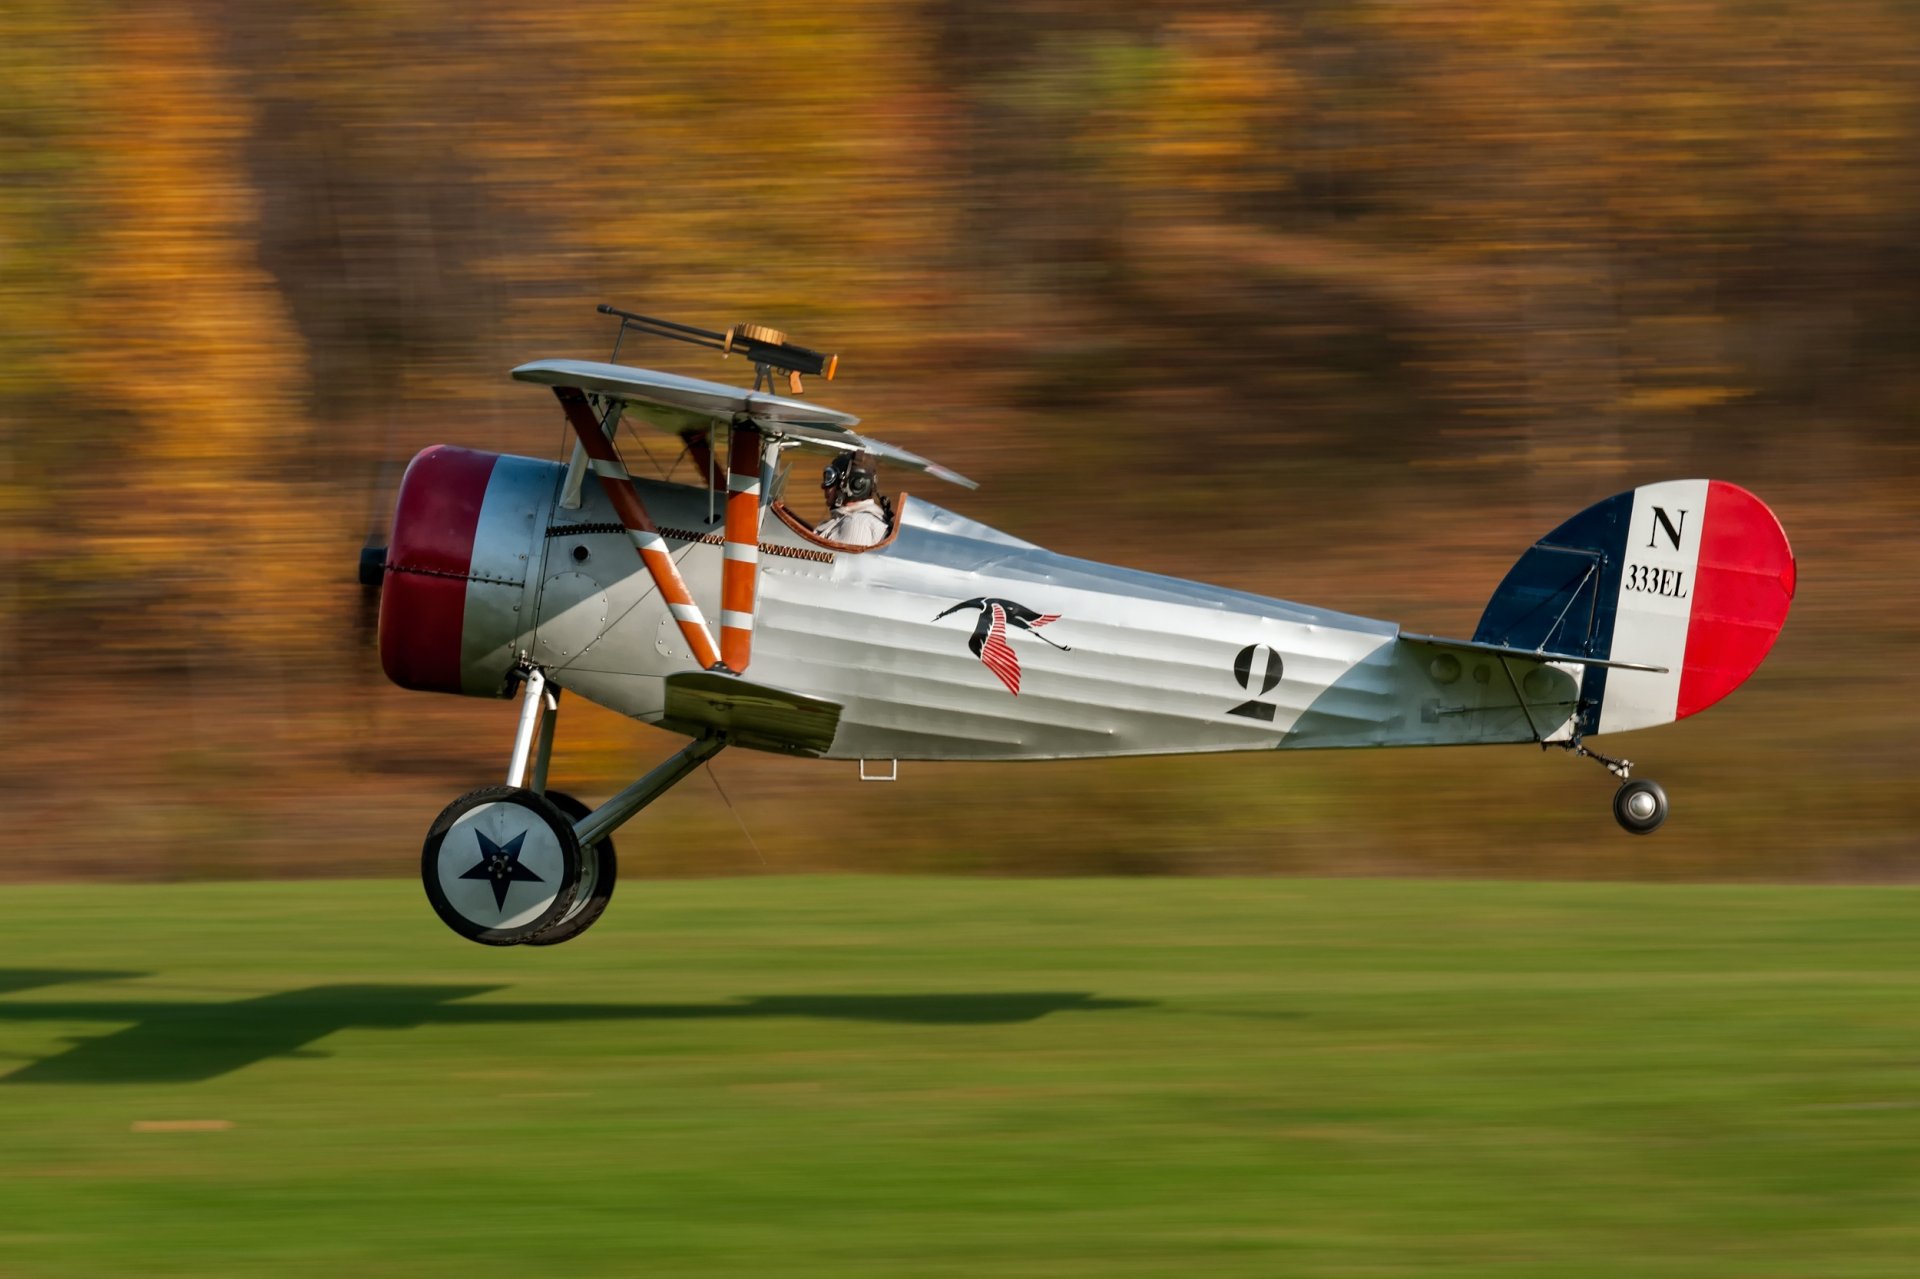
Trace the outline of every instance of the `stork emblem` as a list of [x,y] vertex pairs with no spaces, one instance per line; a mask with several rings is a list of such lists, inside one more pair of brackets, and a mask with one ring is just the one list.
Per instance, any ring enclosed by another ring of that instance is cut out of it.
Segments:
[[1000,680],[1014,696],[1020,693],[1021,671],[1019,658],[1007,640],[1008,626],[1030,632],[1060,651],[1071,651],[1070,647],[1039,634],[1039,629],[1059,619],[1060,614],[1043,614],[1009,600],[978,597],[953,605],[935,616],[935,621],[964,609],[975,609],[980,612],[967,646]]

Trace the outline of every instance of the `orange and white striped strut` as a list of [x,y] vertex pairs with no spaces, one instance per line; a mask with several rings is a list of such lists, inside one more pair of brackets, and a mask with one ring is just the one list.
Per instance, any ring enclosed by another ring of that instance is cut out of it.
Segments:
[[589,467],[600,479],[612,505],[684,637],[696,662],[704,669],[714,669],[721,661],[704,615],[694,601],[664,539],[651,520],[612,441],[604,433],[583,392],[574,387],[556,386],[553,390],[589,459]]
[[721,661],[735,673],[744,673],[749,662],[754,621],[761,501],[763,436],[751,422],[733,426],[729,448],[728,496],[726,500],[721,588]]

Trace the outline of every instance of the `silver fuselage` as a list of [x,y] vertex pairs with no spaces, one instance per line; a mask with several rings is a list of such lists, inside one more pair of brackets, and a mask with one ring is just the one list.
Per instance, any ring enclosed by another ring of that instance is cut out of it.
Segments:
[[[1527,741],[1564,732],[1566,716],[1529,722],[1508,674],[1491,658],[1477,663],[1400,636],[1397,625],[1052,553],[914,497],[902,497],[897,535],[883,547],[857,553],[824,549],[768,513],[763,520],[750,680],[830,700],[843,708],[828,758],[1013,760],[1272,749]],[[468,692],[499,692],[517,663],[536,663],[561,687],[640,721],[658,722],[664,709],[666,676],[695,668],[681,637],[597,482],[589,479],[576,510],[558,506],[562,466],[508,456],[488,493],[467,594]],[[639,481],[640,493],[707,617],[719,616],[720,500],[694,487]],[[988,607],[949,609],[970,600],[1006,601],[1050,618],[1041,632],[1008,625],[1002,638],[1017,662],[1018,692],[969,646]],[[1535,669],[1527,702],[1571,701],[1578,666]]]

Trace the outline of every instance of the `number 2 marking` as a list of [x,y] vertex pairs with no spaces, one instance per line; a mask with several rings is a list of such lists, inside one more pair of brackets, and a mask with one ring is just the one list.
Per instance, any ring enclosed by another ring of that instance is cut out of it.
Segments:
[[1283,675],[1283,661],[1279,653],[1267,645],[1255,642],[1240,651],[1234,662],[1234,677],[1241,687],[1255,694],[1254,698],[1230,709],[1227,713],[1270,723],[1276,718],[1276,705],[1259,700],[1278,685]]

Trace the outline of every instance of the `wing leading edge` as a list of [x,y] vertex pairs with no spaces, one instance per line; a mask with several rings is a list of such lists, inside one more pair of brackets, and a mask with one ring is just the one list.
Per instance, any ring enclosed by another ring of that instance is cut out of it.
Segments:
[[779,753],[816,756],[827,752],[837,732],[842,706],[831,701],[713,671],[689,671],[666,676],[665,710],[659,726],[696,737],[723,732],[732,744]]
[[555,359],[530,362],[511,371],[516,380],[556,387],[570,387],[623,402],[636,415],[658,427],[675,432],[744,420],[753,422],[769,436],[791,440],[804,447],[833,451],[863,449],[881,460],[968,488],[979,487],[969,478],[909,450],[853,432],[859,417],[799,400],[653,370],[590,361]]

